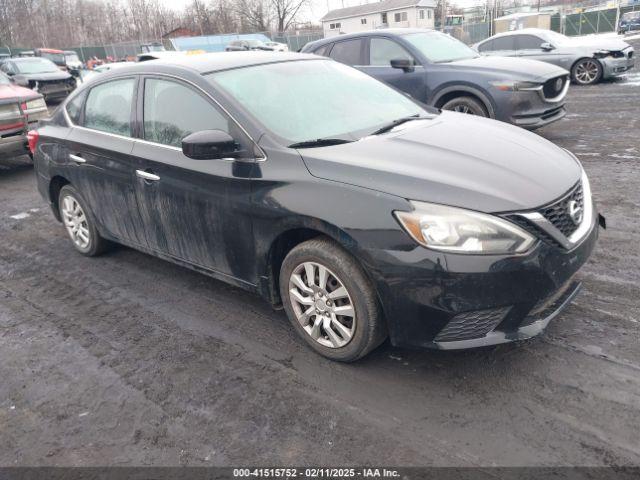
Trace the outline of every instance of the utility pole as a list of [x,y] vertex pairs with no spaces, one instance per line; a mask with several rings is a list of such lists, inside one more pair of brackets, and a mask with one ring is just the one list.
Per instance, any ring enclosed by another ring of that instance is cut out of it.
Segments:
[[442,31],[444,32],[446,24],[446,0],[442,0]]

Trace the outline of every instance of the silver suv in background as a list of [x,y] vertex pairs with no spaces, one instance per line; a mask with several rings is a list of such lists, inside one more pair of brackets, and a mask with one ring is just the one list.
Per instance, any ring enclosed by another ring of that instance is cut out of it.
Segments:
[[616,38],[602,38],[568,37],[554,31],[530,28],[498,34],[473,46],[481,55],[515,57],[542,61],[562,67],[570,71],[572,80],[577,84],[586,85],[594,84],[602,80],[623,74],[634,66],[634,49],[628,43]]

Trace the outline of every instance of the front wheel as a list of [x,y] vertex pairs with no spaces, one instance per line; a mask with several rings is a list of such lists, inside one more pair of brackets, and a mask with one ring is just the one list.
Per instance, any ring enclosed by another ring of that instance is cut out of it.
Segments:
[[583,85],[591,85],[597,83],[601,79],[603,71],[600,62],[591,58],[585,58],[587,59],[582,59],[575,63],[572,68],[571,75],[573,81],[578,84]]
[[452,99],[443,104],[441,108],[444,110],[456,111],[455,112],[479,116],[488,117],[488,114],[481,102],[470,96],[460,96]]
[[285,310],[296,331],[315,351],[332,360],[348,362],[361,358],[379,345],[386,337],[386,331],[373,286],[355,259],[334,242],[326,238],[318,238],[302,243],[289,252],[282,265],[280,275],[280,291]]

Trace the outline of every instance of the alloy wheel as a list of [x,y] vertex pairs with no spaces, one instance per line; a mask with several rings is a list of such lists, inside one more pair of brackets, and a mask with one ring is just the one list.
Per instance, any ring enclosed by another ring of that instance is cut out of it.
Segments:
[[452,110],[459,113],[474,115],[474,112],[470,109],[468,105],[464,104],[460,104],[455,106]]
[[335,273],[319,263],[313,262],[304,262],[294,269],[289,280],[289,291],[292,307],[298,321],[308,335],[318,343],[328,348],[342,348],[350,342],[355,332],[356,324],[356,316],[353,302],[344,284]]
[[63,198],[61,211],[64,223],[70,237],[76,246],[81,249],[84,250],[88,248],[90,244],[90,235],[86,216],[82,208],[76,199],[72,195],[67,195]]
[[598,76],[599,72],[599,67],[594,60],[587,60],[577,65],[575,75],[578,82],[582,84],[589,84],[594,82]]

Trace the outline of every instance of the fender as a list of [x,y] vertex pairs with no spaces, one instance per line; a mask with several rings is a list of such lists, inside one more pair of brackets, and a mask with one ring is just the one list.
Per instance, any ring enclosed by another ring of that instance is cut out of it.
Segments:
[[480,90],[473,86],[465,84],[446,84],[434,93],[431,99],[427,104],[431,106],[435,106],[441,98],[451,92],[458,91],[469,93],[479,98],[487,109],[490,118],[495,118],[495,108],[489,96],[484,93]]

